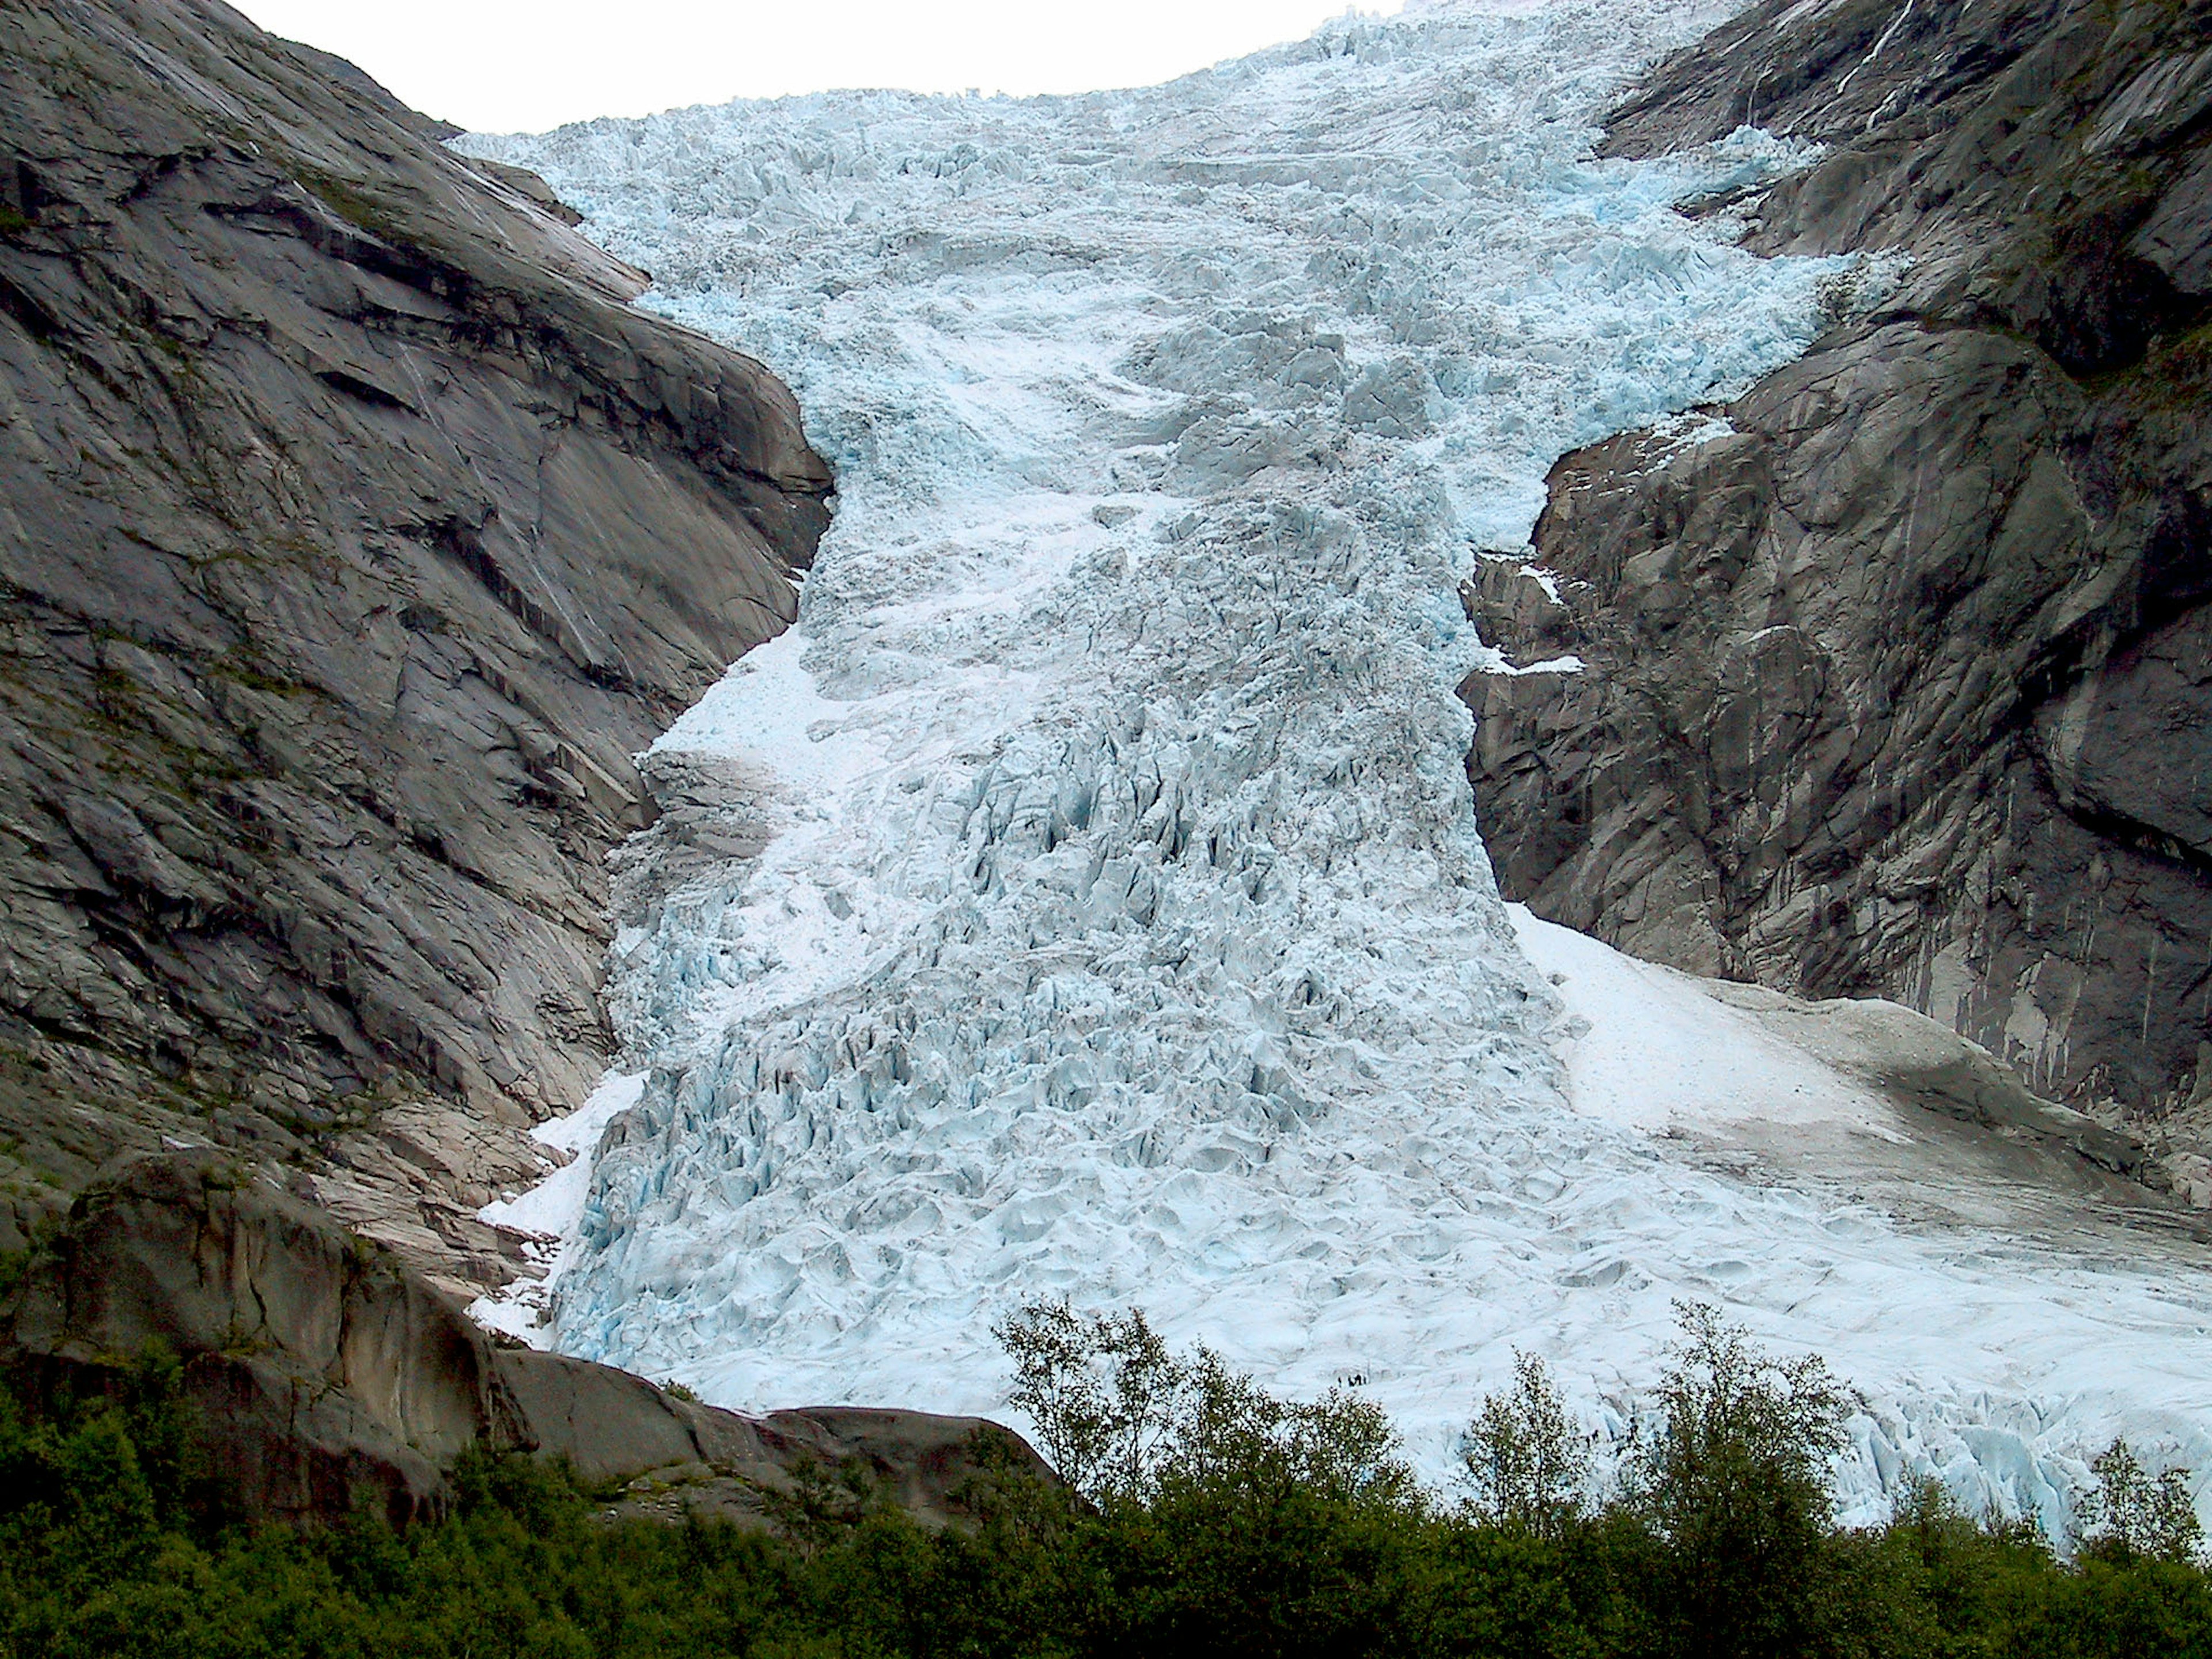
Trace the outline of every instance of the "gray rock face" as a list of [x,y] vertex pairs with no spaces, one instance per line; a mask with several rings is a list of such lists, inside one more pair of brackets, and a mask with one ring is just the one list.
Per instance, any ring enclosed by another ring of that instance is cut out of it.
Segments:
[[451,1496],[445,1471],[472,1443],[563,1458],[590,1484],[630,1483],[623,1507],[651,1515],[702,1510],[759,1524],[810,1463],[830,1472],[856,1460],[890,1498],[927,1523],[943,1524],[964,1514],[958,1493],[996,1451],[1014,1468],[1050,1476],[1019,1437],[980,1419],[842,1408],[783,1412],[755,1419],[673,1396],[629,1372],[496,1344],[393,1253],[348,1233],[263,1175],[210,1150],[126,1160],[77,1199],[60,1234],[34,1258],[11,1307],[0,1307],[0,1364],[32,1385],[98,1391],[115,1380],[117,1362],[157,1343],[180,1359],[213,1462],[256,1516],[337,1521],[364,1495],[400,1518],[438,1511]]
[[1759,7],[1660,70],[1616,116],[1611,146],[1641,153],[1716,137],[1747,118],[1834,148],[1747,210],[1754,244],[1774,252],[1900,252],[1913,261],[1893,293],[1836,289],[1837,325],[1808,356],[1720,411],[1728,434],[1704,442],[1629,434],[1561,461],[1533,557],[1556,576],[1557,604],[1517,559],[1487,559],[1466,597],[1486,635],[1517,660],[1578,653],[1583,674],[1473,678],[1463,690],[1480,723],[1469,763],[1486,837],[1508,895],[1646,957],[1818,997],[1879,994],[1921,1010],[2002,1055],[2039,1092],[2071,1103],[2153,1114],[2204,1095],[2212,947],[2212,353],[2203,333],[2212,252],[2212,14],[2201,8],[2035,1],[1963,8],[1843,3]]
[[338,60],[273,40],[213,0],[0,0],[0,1248],[122,1148],[193,1139],[246,1148],[319,1174],[325,1202],[461,1283],[502,1279],[501,1244],[470,1212],[538,1166],[518,1129],[581,1099],[608,1049],[595,998],[607,926],[606,849],[652,811],[629,758],[746,648],[781,630],[825,519],[829,473],[805,443],[789,392],[759,365],[626,307],[644,280],[582,240],[541,183],[444,150],[442,133]]

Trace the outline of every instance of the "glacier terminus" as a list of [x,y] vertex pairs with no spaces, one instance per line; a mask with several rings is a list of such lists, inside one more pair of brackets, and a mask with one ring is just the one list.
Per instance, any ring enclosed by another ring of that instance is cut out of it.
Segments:
[[1841,262],[1753,258],[1728,214],[1674,210],[1778,175],[1806,158],[1759,131],[1656,162],[1593,160],[1595,123],[1636,70],[1720,15],[1690,0],[1556,0],[1555,4],[1416,4],[1153,88],[1018,100],[842,92],[465,142],[544,173],[610,249],[654,273],[648,306],[760,357],[792,384],[839,479],[839,509],[787,634],[742,659],[645,761],[668,810],[622,854],[609,999],[627,1057],[568,1139],[587,1160],[492,1214],[562,1237],[553,1279],[481,1314],[567,1352],[673,1378],[739,1408],[849,1401],[951,1412],[1004,1410],[994,1322],[1035,1297],[1144,1309],[1172,1340],[1203,1340],[1279,1391],[1357,1382],[1389,1410],[1431,1472],[1518,1346],[1543,1355],[1604,1434],[1656,1369],[1680,1299],[1717,1304],[1780,1348],[1819,1351],[1860,1393],[1840,1488],[1846,1518],[1875,1519],[1905,1474],[1933,1472],[1966,1499],[2061,1525],[2086,1462],[2119,1431],[2160,1454],[2212,1464],[2212,1291],[2186,1239],[2131,1232],[1952,1160],[1924,1206],[1899,1177],[1923,1128],[1747,1029],[1721,1004],[1504,904],[1466,780],[1468,673],[1574,673],[1573,659],[1515,664],[1475,635],[1458,593],[1476,559],[1522,556],[1555,458],[1612,431],[1667,422],[1691,445],[1713,428],[1699,412],[1805,349]]

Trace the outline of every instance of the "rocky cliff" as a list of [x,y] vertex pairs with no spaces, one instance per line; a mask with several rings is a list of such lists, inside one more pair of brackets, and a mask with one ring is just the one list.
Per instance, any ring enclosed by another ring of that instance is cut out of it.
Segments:
[[781,629],[824,521],[829,474],[804,441],[791,395],[758,365],[627,307],[643,279],[585,242],[532,176],[448,153],[438,128],[340,61],[271,39],[214,0],[0,0],[0,1249],[17,1247],[118,1151],[212,1142],[299,1172],[328,1212],[397,1244],[453,1290],[503,1279],[505,1243],[472,1218],[495,1188],[536,1171],[522,1128],[581,1100],[609,1050],[595,996],[606,931],[606,848],[651,813],[630,757],[747,647]]
[[177,1361],[213,1466],[254,1516],[335,1521],[367,1498],[398,1520],[437,1512],[451,1498],[447,1470],[472,1444],[563,1458],[588,1486],[623,1488],[615,1510],[678,1518],[693,1510],[764,1524],[811,1465],[823,1474],[857,1468],[917,1518],[939,1525],[963,1516],[962,1486],[995,1462],[1050,1478],[1022,1441],[978,1419],[841,1408],[781,1411],[757,1419],[701,1405],[611,1367],[499,1345],[392,1251],[348,1232],[270,1178],[210,1149],[127,1159],[84,1193],[0,1312],[0,1366],[37,1395],[66,1388],[79,1396],[126,1384],[128,1363],[151,1347]]
[[1703,422],[1613,439],[1559,463],[1532,556],[1486,558],[1466,599],[1487,637],[1518,662],[1577,654],[1582,673],[1475,676],[1463,689],[1480,720],[1470,764],[1486,838],[1508,895],[1644,957],[1816,996],[1879,994],[1908,1003],[1990,1048],[2051,1097],[2136,1115],[2205,1110],[2212,1083],[2212,10],[2167,3],[2021,0],[1966,6],[1911,0],[1770,0],[1659,69],[1612,120],[1607,148],[1634,155],[1707,141],[1747,121],[1827,147],[1814,164],[1760,198],[1685,204],[1740,215],[1762,252],[1876,256],[1831,283],[1832,329],[1807,356]]

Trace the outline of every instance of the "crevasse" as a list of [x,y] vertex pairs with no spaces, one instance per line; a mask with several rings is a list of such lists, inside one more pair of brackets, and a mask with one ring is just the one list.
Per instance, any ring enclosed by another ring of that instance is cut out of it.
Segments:
[[1823,264],[1751,258],[1725,216],[1689,220],[1670,204],[1771,175],[1800,158],[1759,134],[1649,164],[1592,161],[1593,122],[1635,67],[1716,20],[1684,0],[1564,0],[1539,7],[1433,6],[1362,21],[1157,88],[1018,101],[847,92],[471,143],[544,172],[612,249],[656,272],[653,306],[763,358],[793,385],[840,481],[841,507],[788,635],[752,654],[657,744],[649,763],[681,806],[627,854],[610,998],[642,1093],[602,1142],[542,1332],[567,1351],[670,1376],[741,1407],[843,1399],[953,1411],[1002,1407],[993,1320],[1035,1296],[1146,1308],[1174,1339],[1202,1339],[1286,1390],[1358,1378],[1392,1410],[1431,1469],[1516,1345],[1547,1354],[1603,1425],[1652,1369],[1677,1297],[1723,1303],[1772,1340],[1819,1347],[1865,1391],[1843,1488],[1858,1515],[1905,1468],[1936,1469],[1967,1497],[2061,1519],[2067,1487],[2112,1428],[2204,1452],[2207,1298],[2068,1236],[2030,1238],[1911,1224],[1838,1183],[1719,1168],[1695,1144],[1572,1109],[1558,1054],[1563,1009],[1518,948],[1480,841],[1462,764],[1471,725],[1454,688],[1468,672],[1574,672],[1505,662],[1474,635],[1456,591],[1479,553],[1522,549],[1553,459],[1571,446],[1729,396],[1808,343]]

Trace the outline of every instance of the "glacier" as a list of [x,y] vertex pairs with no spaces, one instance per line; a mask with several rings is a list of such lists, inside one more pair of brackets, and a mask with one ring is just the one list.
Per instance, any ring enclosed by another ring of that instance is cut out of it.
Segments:
[[1500,902],[1465,778],[1467,673],[1577,672],[1573,659],[1514,665],[1475,635],[1457,592],[1478,557],[1522,558],[1557,456],[1619,428],[1671,421],[1686,444],[1723,429],[1705,412],[1808,345],[1835,261],[1754,259],[1726,212],[1686,218],[1673,204],[1771,179],[1806,155],[1758,131],[1656,162],[1593,160],[1595,120],[1635,70],[1723,15],[1692,0],[1415,4],[1153,88],[1026,100],[842,92],[463,142],[545,174],[610,249],[654,272],[647,306],[760,357],[794,386],[841,495],[792,632],[745,658],[642,759],[670,809],[620,857],[609,994],[623,1067],[565,1133],[583,1160],[489,1215],[559,1237],[556,1273],[479,1314],[567,1352],[676,1379],[738,1408],[829,1401],[1002,1413],[1007,1375],[990,1328],[1030,1298],[1132,1307],[1292,1393],[1355,1381],[1392,1412],[1421,1467],[1441,1473],[1474,1401],[1522,1348],[1544,1355],[1608,1438],[1657,1367],[1679,1298],[1715,1303],[1778,1346],[1820,1350],[1860,1394],[1839,1484],[1847,1516],[1872,1519],[1904,1474],[1934,1472],[1967,1501],[2063,1524],[2087,1457],[2120,1431],[2154,1454],[2212,1464],[2212,1310],[2199,1249],[1948,1157],[1922,1202],[1904,1153],[1926,1129],[1731,1023],[1721,1004]]

